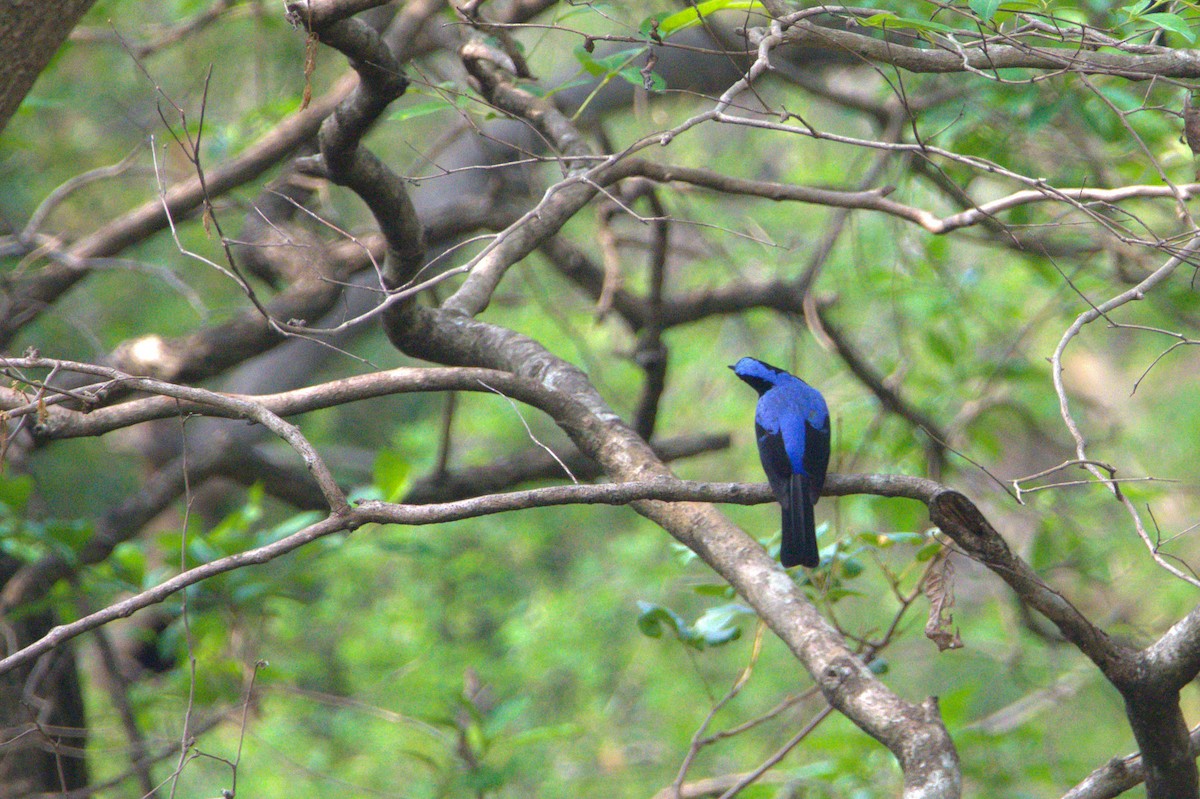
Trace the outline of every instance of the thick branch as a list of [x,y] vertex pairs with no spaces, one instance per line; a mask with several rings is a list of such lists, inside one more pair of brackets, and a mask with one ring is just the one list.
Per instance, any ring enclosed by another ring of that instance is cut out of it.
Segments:
[[319,30],[339,20],[350,17],[360,12],[386,4],[389,0],[290,0],[286,5],[288,19],[294,24],[303,26],[311,30]]
[[1020,598],[1056,625],[1062,634],[1092,660],[1111,681],[1128,680],[1135,664],[1134,651],[1113,641],[1106,633],[1094,625],[1063,596],[1048,586],[1023,560],[1016,556],[979,510],[964,495],[944,489],[929,498],[930,515],[933,522],[972,558],[981,562],[1007,583]]
[[[1113,758],[1103,766],[1095,770],[1086,778],[1062,796],[1062,799],[1112,799],[1142,783],[1145,778],[1143,759],[1139,752],[1119,758]],[[1192,754],[1200,751],[1200,725],[1190,731],[1189,737]]]
[[1195,679],[1200,668],[1200,607],[1196,607],[1186,616],[1175,624],[1153,644],[1143,651],[1144,666],[1163,690],[1178,691]]
[[47,13],[45,0],[10,0],[0,16],[0,41],[5,57],[0,65],[0,131],[6,126],[37,78],[94,0],[60,0],[54,4],[53,13]]

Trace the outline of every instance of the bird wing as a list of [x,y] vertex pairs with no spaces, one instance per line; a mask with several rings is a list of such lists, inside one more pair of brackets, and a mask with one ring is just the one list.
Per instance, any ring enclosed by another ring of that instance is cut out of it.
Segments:
[[788,483],[794,471],[787,451],[782,433],[778,428],[772,430],[763,425],[762,420],[756,419],[755,427],[761,463],[773,491],[782,503],[788,492]]
[[802,459],[803,470],[808,476],[811,482],[812,491],[811,504],[815,504],[822,492],[825,481],[831,446],[831,435],[827,417],[824,426],[818,427],[806,422],[804,432],[804,448]]
[[761,462],[769,482],[782,508],[780,561],[785,568],[800,565],[815,567],[819,562],[819,552],[816,541],[813,507],[817,494],[809,477],[795,470],[787,449],[783,430],[771,430],[756,420],[756,431]]

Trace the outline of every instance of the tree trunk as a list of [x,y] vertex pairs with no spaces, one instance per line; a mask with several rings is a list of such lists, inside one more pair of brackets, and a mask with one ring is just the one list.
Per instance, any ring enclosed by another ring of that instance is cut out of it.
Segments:
[[4,5],[4,13],[0,15],[0,51],[6,55],[0,62],[0,132],[5,127],[38,77],[94,0],[9,0]]

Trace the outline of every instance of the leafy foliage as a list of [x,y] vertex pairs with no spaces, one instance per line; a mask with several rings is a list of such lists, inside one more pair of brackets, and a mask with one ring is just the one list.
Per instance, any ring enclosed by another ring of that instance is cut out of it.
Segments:
[[[136,676],[130,695],[137,723],[154,742],[179,741],[183,716],[224,719],[197,742],[176,796],[217,796],[240,750],[237,792],[261,797],[349,792],[413,796],[647,796],[670,784],[711,711],[709,733],[763,720],[697,751],[690,776],[748,771],[823,710],[787,648],[760,628],[730,587],[626,507],[549,507],[413,529],[372,526],[322,540],[266,565],[229,571],[168,600],[153,648],[174,669]],[[667,224],[666,301],[731,287],[774,286],[772,299],[661,331],[668,371],[656,437],[731,431],[733,447],[671,464],[686,479],[759,482],[749,401],[722,366],[747,353],[778,360],[820,387],[834,410],[834,471],[929,475],[978,498],[1006,539],[1039,573],[1113,634],[1141,641],[1191,609],[1192,588],[1164,577],[1114,501],[1078,466],[1046,472],[1074,456],[1047,361],[1074,318],[1146,277],[1187,234],[1184,201],[1029,203],[999,210],[974,228],[937,236],[893,215],[791,203],[665,184],[624,195],[616,187],[564,227],[562,238],[608,266],[609,285],[645,298],[653,284],[651,227]],[[888,199],[944,217],[1033,186],[1186,185],[1196,172],[1180,137],[1183,84],[1100,75],[980,69],[961,82],[878,67],[803,89],[780,78],[755,84],[751,125],[702,124],[641,155],[745,179],[852,190],[892,184]],[[1118,696],[983,572],[958,559],[954,624],[966,647],[942,653],[924,636],[928,569],[947,549],[923,507],[907,499],[824,497],[821,567],[790,575],[845,638],[902,697],[934,695],[961,751],[969,792],[998,797],[1049,795],[1135,746]],[[1111,462],[1171,562],[1194,560],[1197,463],[1187,431],[1200,429],[1192,339],[1167,352],[1194,323],[1192,271],[1180,272],[1141,303],[1121,307],[1070,345],[1064,375],[1095,460]],[[549,419],[491,394],[407,395],[319,412],[298,422],[318,450],[338,453],[338,477],[358,498],[403,501],[413,490],[507,454],[568,444]],[[711,0],[682,9],[581,4],[517,35],[542,80],[515,82],[543,100],[587,89],[576,116],[614,86],[638,95],[628,110],[606,113],[601,137],[615,151],[687,121],[713,101],[674,91],[650,54],[729,15],[758,19],[760,2]],[[19,221],[74,173],[120,159],[157,125],[157,98],[120,45],[74,42],[60,58],[0,143],[0,210]],[[87,360],[151,331],[168,338],[229,321],[246,308],[245,293],[220,273],[183,258],[171,241],[147,239],[110,265],[25,328],[16,346]],[[205,163],[230,159],[301,104],[303,44],[251,3],[185,44],[145,58],[148,73],[191,110],[202,92],[195,64],[216,61],[205,118]],[[320,517],[285,504],[261,484],[174,505],[45,603],[67,622],[193,567],[280,540]],[[0,474],[0,553],[23,563],[53,557],[77,565],[106,510],[139,491],[152,442],[108,439],[32,449],[26,475]],[[486,315],[578,365],[622,418],[633,419],[645,382],[640,345],[648,336],[582,290],[541,252],[511,270]],[[1080,23],[1140,42],[1195,43],[1194,5],[969,1],[950,4],[889,2],[853,24],[924,47],[1012,24],[1022,14],[1075,31]],[[483,127],[500,116],[430,57],[411,70],[415,85],[368,141],[386,163],[411,166],[415,190],[470,170],[439,162],[444,133]],[[821,723],[751,795],[890,796],[901,781],[892,759],[837,716]],[[131,175],[82,192],[52,215],[54,234],[68,240],[154,195],[155,181],[188,177],[170,158],[164,176]],[[88,17],[93,31],[106,15],[148,26],[203,12],[207,3],[110,0]],[[365,328],[323,376],[340,377],[396,360],[382,332]],[[98,683],[85,691],[95,753],[127,747],[116,709]],[[340,231],[357,231],[370,221],[355,199],[327,185],[312,205]],[[726,507],[741,528],[777,548],[777,507]],[[775,308],[839,224],[816,271],[812,308]],[[181,244],[219,260],[221,246],[197,221],[178,219]],[[828,135],[779,138],[765,109],[789,109],[782,122]],[[321,51],[311,80],[323,88],[341,69],[331,51]],[[215,210],[225,220],[247,210],[257,192],[248,186]],[[562,177],[559,164],[529,164],[530,190]],[[97,782],[125,774],[120,758],[91,757]],[[957,159],[887,149],[898,140],[956,153]],[[845,348],[861,356],[879,385],[848,366]],[[242,698],[258,660],[262,668],[241,726]],[[259,43],[233,67],[232,39]],[[456,265],[483,245],[471,241],[448,257]],[[907,411],[889,407],[880,385],[902,398]],[[912,408],[938,422],[938,431],[914,422]],[[18,278],[27,265],[13,257],[5,267]]]

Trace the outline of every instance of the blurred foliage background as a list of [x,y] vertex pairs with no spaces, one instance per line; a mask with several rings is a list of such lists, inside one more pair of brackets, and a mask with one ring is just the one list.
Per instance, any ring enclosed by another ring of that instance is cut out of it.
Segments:
[[[177,744],[185,713],[221,720],[199,738],[174,796],[209,797],[230,786],[233,759],[242,796],[649,796],[670,784],[705,716],[749,667],[746,686],[714,716],[711,730],[735,727],[790,702],[773,718],[700,751],[688,778],[749,771],[787,741],[825,706],[790,654],[697,562],[653,526],[624,508],[583,506],[529,511],[424,528],[367,528],[197,586],[161,609],[166,632],[152,644],[164,672],[138,674],[129,699],[152,750]],[[1119,506],[1095,484],[1066,485],[1012,500],[1006,483],[1072,457],[1046,360],[1076,315],[1136,282],[1164,258],[1154,247],[1122,242],[1085,216],[1043,203],[1006,212],[997,224],[938,237],[896,218],[861,211],[851,215],[814,284],[822,315],[880,375],[949,436],[939,479],[975,498],[1012,545],[1092,619],[1134,642],[1156,635],[1192,606],[1194,590],[1155,567]],[[241,2],[176,45],[134,58],[137,43],[208,8],[204,1],[99,1],[0,139],[0,215],[16,229],[50,191],[82,170],[116,162],[155,137],[170,181],[188,176],[188,164],[169,155],[153,82],[197,120],[205,85],[204,143],[208,163],[225,160],[300,105],[305,45],[272,3]],[[999,797],[1056,796],[1112,756],[1136,750],[1118,696],[1078,653],[1025,614],[995,578],[956,558],[954,616],[965,647],[941,653],[921,634],[929,603],[916,598],[873,664],[908,699],[936,694],[963,759],[969,793]],[[882,135],[870,116],[835,100],[852,89],[881,104],[894,97],[946,97],[917,114],[902,133],[1061,186],[1192,181],[1192,155],[1180,140],[1183,87],[1072,75],[1013,83],[849,67],[829,70],[825,96],[779,78],[760,85],[766,103],[787,106],[815,128],[870,140]],[[1184,564],[1197,557],[1196,352],[1187,346],[1154,360],[1196,324],[1194,272],[1189,268],[1111,321],[1092,325],[1068,350],[1065,379],[1094,457],[1141,481],[1125,485]],[[667,330],[668,378],[657,434],[732,433],[731,447],[672,465],[682,478],[761,482],[752,431],[754,398],[724,367],[748,353],[792,369],[823,391],[833,412],[833,470],[930,475],[930,436],[886,409],[800,316],[760,307]],[[246,300],[233,282],[180,254],[167,235],[134,247],[28,327],[12,350],[94,361],[133,335],[182,335],[243,310]],[[798,277],[838,210],[681,189],[661,192],[671,223],[670,295]],[[807,580],[809,594],[847,634],[877,640],[893,623],[933,553],[925,508],[904,499],[827,498],[817,506],[827,562]],[[120,433],[48,446],[0,480],[2,548],[25,559],[79,547],[99,515],[138,487],[144,475],[136,438]],[[225,491],[200,513],[178,506],[104,564],[55,589],[53,607],[69,621],[178,571],[182,545],[190,566],[282,536],[308,518],[254,488]],[[533,337],[585,370],[615,409],[629,419],[641,389],[633,332],[535,255],[508,276],[489,317]],[[409,394],[311,414],[299,424],[361,496],[399,496],[438,461],[446,397]],[[674,140],[662,160],[786,183],[855,188],[881,156],[878,151],[736,127],[705,124]],[[836,714],[820,724],[769,776],[742,796],[874,797],[897,794],[899,774],[889,754]],[[412,67],[414,89],[369,137],[370,147],[408,176],[434,175],[430,145],[465,117],[486,125],[488,109],[435,89],[454,73],[439,54]],[[572,53],[583,32],[628,34],[667,5],[559,4],[518,35],[543,85],[588,75]],[[537,440],[560,446],[564,439],[547,420],[493,395],[457,397],[448,467],[482,465]],[[947,161],[889,156],[870,185],[895,185],[894,199],[947,215],[957,210],[949,182],[980,202],[1015,190],[1005,179]],[[53,214],[53,229],[70,239],[154,195],[145,150],[127,174],[86,187]],[[81,648],[94,781],[126,773],[128,741],[85,638]],[[686,119],[711,101],[670,92],[603,115],[603,133],[614,148]],[[1185,229],[1170,201],[1128,202],[1111,222],[1155,242]],[[1115,31],[1155,28],[1106,3],[1035,5]],[[323,188],[314,209],[346,231],[367,231],[370,219],[348,192]],[[768,545],[777,545],[777,506],[728,507],[730,517]],[[408,364],[370,327],[353,340],[353,353],[382,368]],[[648,226],[622,215],[614,222],[630,264],[643,258]],[[219,247],[197,219],[179,224],[182,245],[212,256]],[[878,3],[901,16],[965,25],[927,3]],[[596,215],[585,211],[563,233],[575,245],[594,250]],[[318,93],[345,70],[341,57],[322,50],[312,79]],[[260,187],[255,183],[220,199],[218,212],[236,221]],[[319,377],[327,380],[371,368],[351,357],[333,358]],[[640,265],[624,275],[630,290],[645,290]],[[1076,468],[1039,482],[1083,480]],[[99,795],[135,795],[131,781]],[[1011,230],[1042,246],[1013,246]]]

